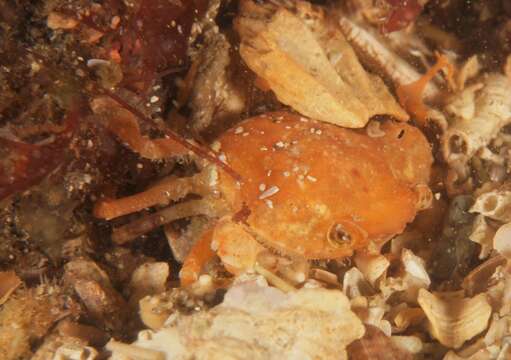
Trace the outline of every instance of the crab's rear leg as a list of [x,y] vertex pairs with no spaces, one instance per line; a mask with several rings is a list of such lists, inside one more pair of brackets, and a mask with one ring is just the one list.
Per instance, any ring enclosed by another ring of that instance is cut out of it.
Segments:
[[223,199],[205,197],[207,198],[186,201],[173,205],[167,207],[152,214],[143,216],[136,220],[125,225],[115,228],[112,233],[112,240],[118,244],[123,244],[136,238],[158,227],[179,219],[202,215],[212,218],[218,218],[230,210]]

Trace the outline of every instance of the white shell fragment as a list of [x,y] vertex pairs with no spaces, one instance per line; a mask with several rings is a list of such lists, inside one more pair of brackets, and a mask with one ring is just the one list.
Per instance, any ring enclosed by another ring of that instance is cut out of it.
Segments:
[[401,259],[407,274],[422,283],[423,287],[427,288],[432,283],[426,269],[425,263],[423,259],[415,255],[412,251],[407,249],[403,249]]
[[485,294],[480,294],[472,298],[462,298],[453,296],[450,294],[433,294],[424,289],[419,290],[418,302],[429,321],[429,328],[430,334],[446,347],[453,348],[459,348],[467,341],[484,331],[487,327],[492,311]]
[[350,304],[346,296],[340,291],[320,288],[312,289],[301,289],[287,294],[275,288],[268,287],[264,279],[259,277],[232,286],[225,295],[223,303],[213,309],[187,316],[178,314],[172,315],[167,322],[165,327],[156,332],[144,331],[140,333],[137,341],[131,345],[116,343],[109,347],[113,351],[111,359],[120,359],[131,347],[138,352],[146,351],[156,359],[293,359],[301,358],[347,359],[345,347],[353,341],[362,337],[365,331],[362,323],[350,309]]
[[98,357],[98,352],[94,348],[87,346],[82,346],[76,345],[66,344],[61,346],[56,350],[54,355],[53,360],[94,360]]
[[366,279],[374,286],[376,282],[386,271],[390,265],[390,263],[386,257],[382,255],[374,255],[361,253],[356,255],[354,259],[357,267],[363,274]]
[[478,215],[475,219],[473,225],[472,231],[469,237],[470,240],[477,243],[481,246],[481,250],[479,256],[480,259],[484,259],[488,257],[493,249],[493,241],[495,233],[495,230],[489,226],[483,215]]
[[145,263],[141,265],[133,272],[130,284],[131,296],[131,300],[136,303],[139,300],[145,296],[149,295],[158,294],[165,290],[167,279],[170,273],[169,265],[164,262],[154,262],[152,263]]
[[400,349],[413,354],[418,354],[422,350],[423,346],[422,340],[416,336],[393,336],[389,339]]
[[499,228],[495,234],[493,241],[493,245],[494,249],[507,259],[509,261],[511,258],[511,223],[506,223]]

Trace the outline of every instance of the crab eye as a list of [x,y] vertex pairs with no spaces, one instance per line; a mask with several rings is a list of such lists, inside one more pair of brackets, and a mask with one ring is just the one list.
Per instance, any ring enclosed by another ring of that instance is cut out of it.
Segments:
[[332,226],[328,232],[327,237],[330,243],[335,246],[342,246],[349,245],[352,239],[351,235],[348,231],[342,224],[338,223],[337,223],[333,225]]
[[352,221],[347,220],[343,220],[335,223],[330,227],[327,233],[327,239],[330,244],[335,247],[344,247],[357,248],[364,245],[367,241],[367,233],[358,225]]

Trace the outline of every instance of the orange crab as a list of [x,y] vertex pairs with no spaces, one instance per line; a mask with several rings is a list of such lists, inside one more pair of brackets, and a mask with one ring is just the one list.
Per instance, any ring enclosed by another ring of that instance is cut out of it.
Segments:
[[[352,255],[354,251],[380,247],[386,241],[403,230],[406,225],[424,205],[431,192],[427,186],[432,160],[430,145],[419,129],[406,124],[388,120],[378,124],[378,130],[369,135],[365,130],[346,129],[286,112],[277,112],[249,118],[221,135],[217,142],[222,160],[241,176],[242,181],[237,181],[214,165],[205,165],[198,174],[188,178],[167,178],[147,191],[122,199],[100,201],[95,208],[95,215],[102,218],[112,218],[147,207],[178,200],[193,192],[203,197],[198,200],[190,200],[173,205],[154,215],[154,220],[163,218],[167,220],[201,214],[206,214],[217,220],[194,245],[183,265],[180,275],[183,283],[192,283],[199,275],[202,268],[216,253],[228,271],[237,273],[253,266],[258,253],[267,248],[289,256],[298,256],[308,259],[335,259]],[[247,210],[245,216],[239,216],[243,209]]]

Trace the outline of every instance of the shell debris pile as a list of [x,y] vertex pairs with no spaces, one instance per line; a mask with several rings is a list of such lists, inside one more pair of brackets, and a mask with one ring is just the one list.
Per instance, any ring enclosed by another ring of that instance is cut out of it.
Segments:
[[312,358],[317,357],[325,359],[332,358],[347,359],[346,346],[364,335],[364,326],[357,316],[351,311],[348,298],[338,290],[318,289],[303,289],[287,294],[275,288],[269,287],[264,278],[259,276],[253,277],[233,285],[225,295],[223,302],[207,312],[201,312],[190,316],[176,315],[169,318],[164,327],[155,332],[147,330],[139,334],[136,342],[127,346],[121,346],[112,340],[105,348],[112,350],[112,360],[118,359],[144,351],[152,355],[147,359],[227,359],[293,359],[297,357]]

